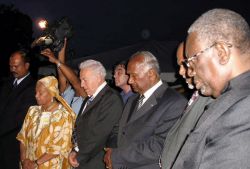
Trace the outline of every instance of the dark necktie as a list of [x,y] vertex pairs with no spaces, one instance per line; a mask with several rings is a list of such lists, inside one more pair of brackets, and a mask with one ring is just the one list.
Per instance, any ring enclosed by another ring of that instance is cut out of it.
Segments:
[[15,82],[13,84],[13,88],[15,88],[19,85],[18,84],[16,79]]
[[195,91],[192,96],[188,102],[184,111],[186,111],[189,107],[190,106],[192,105],[199,96],[198,91]]

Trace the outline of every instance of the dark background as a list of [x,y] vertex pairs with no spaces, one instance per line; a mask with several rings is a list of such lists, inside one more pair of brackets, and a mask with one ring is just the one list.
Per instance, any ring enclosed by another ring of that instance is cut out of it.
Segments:
[[186,31],[192,22],[201,14],[209,9],[217,7],[231,9],[241,14],[249,22],[250,17],[249,8],[249,2],[246,0],[185,0],[73,0],[69,1],[55,0],[24,0],[1,0],[0,3],[0,33],[0,56],[1,76],[7,75],[8,67],[8,58],[11,52],[19,48],[28,48],[34,38],[38,37],[41,33],[37,26],[37,22],[40,18],[44,18],[51,22],[64,16],[68,17],[74,29],[74,35],[70,40],[69,48],[71,52],[71,59],[83,57],[96,54],[131,45],[153,41],[159,41],[170,42],[174,41],[179,42],[185,39]]

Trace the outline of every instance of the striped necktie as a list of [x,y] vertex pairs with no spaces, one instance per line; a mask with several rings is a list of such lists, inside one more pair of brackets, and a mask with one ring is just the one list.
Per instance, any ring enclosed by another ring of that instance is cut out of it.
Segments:
[[146,97],[144,95],[140,95],[139,99],[138,100],[138,104],[137,111],[140,109],[143,104],[143,99]]

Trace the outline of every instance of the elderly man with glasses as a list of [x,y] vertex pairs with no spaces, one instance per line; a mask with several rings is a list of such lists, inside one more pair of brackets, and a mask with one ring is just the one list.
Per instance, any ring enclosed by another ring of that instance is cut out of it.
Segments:
[[200,168],[205,169],[225,169],[250,168],[250,129],[250,70],[250,31],[249,26],[242,16],[230,10],[224,9],[214,9],[205,13],[196,20],[191,26],[188,31],[188,36],[186,40],[185,53],[187,57],[184,63],[189,67],[190,74],[194,79],[195,86],[203,95],[215,98],[204,110],[196,121],[194,127],[187,136],[172,164],[169,167],[163,166],[164,169],[168,168],[177,169],[196,169]]

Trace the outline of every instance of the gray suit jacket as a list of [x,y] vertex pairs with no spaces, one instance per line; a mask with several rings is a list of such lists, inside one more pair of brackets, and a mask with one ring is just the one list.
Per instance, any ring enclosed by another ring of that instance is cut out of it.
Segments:
[[80,164],[76,169],[106,169],[103,161],[104,155],[104,147],[106,147],[107,141],[110,134],[113,128],[118,122],[121,116],[122,111],[123,107],[123,103],[121,98],[119,94],[107,85],[97,94],[97,95],[91,103],[87,106],[82,115],[79,114],[76,121],[76,129],[77,141],[79,149],[78,153],[77,158]]
[[[124,109],[122,117],[119,124],[118,143],[118,148],[112,150],[112,163],[114,169],[158,169],[159,167],[158,160],[163,147],[163,144],[167,133],[172,126],[180,116],[183,111],[186,104],[186,99],[182,96],[172,89],[163,84],[156,90],[142,106],[137,112],[134,110],[138,97],[138,96],[133,97],[129,99]],[[131,112],[133,112],[129,120],[128,121],[128,117]]]
[[222,95],[213,101],[200,117],[195,128],[192,131],[187,138],[184,145],[180,151],[173,165],[172,169],[249,169],[250,167],[250,103],[250,72],[246,72],[230,81],[229,85],[222,94]]
[[191,130],[193,129],[197,121],[197,120],[203,112],[206,105],[210,103],[213,99],[209,97],[204,97],[199,95],[193,103],[189,106],[188,106],[183,115],[175,124],[170,130],[166,138],[162,154],[161,159],[162,168],[167,169],[171,168],[171,167],[175,160],[177,155],[184,143]]

